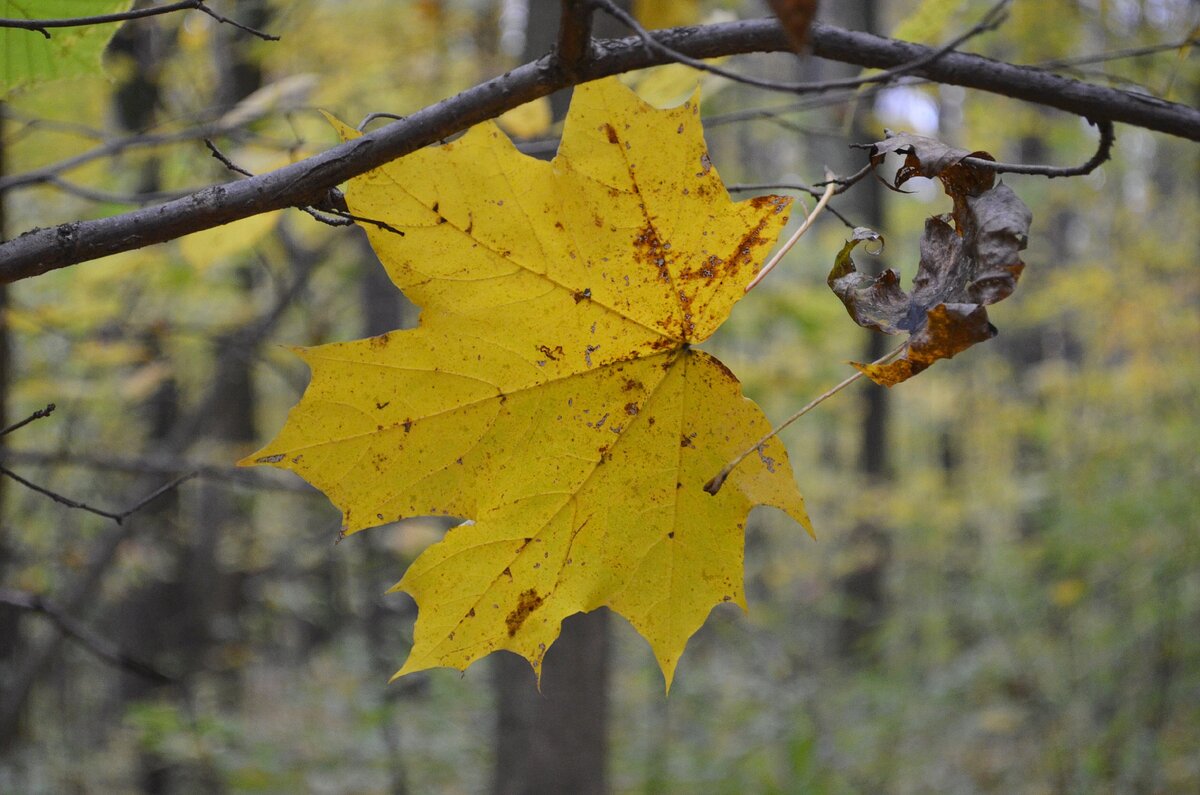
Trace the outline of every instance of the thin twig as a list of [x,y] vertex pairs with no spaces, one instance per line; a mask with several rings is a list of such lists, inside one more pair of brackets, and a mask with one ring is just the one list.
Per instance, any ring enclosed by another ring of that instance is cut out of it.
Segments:
[[37,420],[45,418],[51,415],[56,408],[56,404],[50,402],[45,408],[37,410],[24,419],[9,426],[0,431],[0,437],[5,436]]
[[0,449],[0,460],[9,463],[35,466],[89,469],[110,474],[115,472],[136,475],[175,476],[194,472],[196,477],[258,490],[305,494],[314,494],[312,487],[299,479],[273,477],[266,474],[277,470],[253,471],[235,467],[207,464],[166,456],[127,457],[95,455],[65,451],[21,450]]
[[387,119],[395,121],[404,120],[405,116],[393,113],[385,112],[373,112],[366,115],[355,129],[359,132],[363,132],[368,125],[373,121],[379,119]]
[[0,466],[0,475],[6,476],[26,487],[49,498],[54,501],[67,507],[87,512],[113,521],[120,525],[129,517],[150,503],[198,474],[193,472],[177,477],[154,491],[130,508],[120,512],[107,511],[65,496],[48,488],[30,481],[5,467]]
[[253,173],[233,163],[231,159],[224,155],[210,138],[204,137],[203,142],[210,152],[212,156],[220,162],[229,170],[246,177],[254,177]]
[[118,514],[118,523],[122,522],[127,518],[169,492],[177,488],[184,483],[198,476],[200,473],[193,471],[178,476],[155,490],[126,510]]
[[152,665],[124,651],[60,609],[57,605],[36,594],[9,588],[0,588],[0,604],[43,615],[64,635],[74,640],[98,658],[110,664],[162,684],[171,684],[175,682],[175,678],[164,673]]
[[[297,205],[298,208],[318,221],[329,226],[338,227],[352,226],[356,222],[374,225],[383,230],[402,236],[404,232],[381,220],[356,215],[343,208],[344,198],[336,188],[327,193],[336,193],[336,197],[327,195],[325,200],[319,208],[309,205]],[[214,157],[229,169],[248,178],[253,178],[254,174],[235,164],[209,139],[205,138],[204,143]]]
[[[114,156],[129,149],[143,147],[151,147],[194,140],[198,138],[209,137],[220,132],[221,128],[205,123],[196,128],[172,133],[150,134],[128,136],[105,142],[82,153],[25,173],[6,175],[0,178],[0,192],[4,192],[17,188],[49,181],[56,175],[77,168],[95,160]],[[7,109],[5,115],[13,115]]]
[[1092,172],[1111,157],[1111,150],[1116,138],[1112,122],[1107,120],[1099,120],[1093,122],[1098,128],[1100,136],[1096,151],[1088,161],[1076,167],[1059,167],[1035,164],[1004,163],[972,157],[965,157],[960,162],[978,169],[1000,173],[1007,173],[1045,176],[1049,178],[1081,176]]
[[761,282],[786,254],[811,227],[823,209],[825,209],[830,199],[837,190],[838,186],[831,179],[827,181],[826,187],[816,205],[793,235],[787,240],[744,289],[747,293]]
[[116,193],[79,185],[75,183],[58,176],[49,176],[38,183],[88,201],[103,203],[123,204],[143,206],[149,204],[177,199],[192,194],[194,190],[148,192],[149,193],[126,194]]
[[640,38],[647,49],[658,52],[679,63],[747,85],[781,92],[800,93],[817,93],[878,83],[886,83],[936,61],[973,37],[997,28],[1007,16],[1007,7],[1013,0],[1001,0],[991,7],[979,23],[947,43],[911,61],[890,68],[873,75],[825,81],[790,83],[759,78],[732,71],[686,55],[661,43],[630,14],[610,0],[589,0],[597,7],[627,26]]
[[406,234],[402,231],[381,220],[360,216],[346,211],[330,208],[319,211],[311,206],[301,206],[298,208],[318,221],[329,226],[340,227],[352,226],[356,223],[373,225],[381,229],[402,236]]
[[[801,417],[826,400],[844,389],[862,377],[864,373],[860,369],[838,384],[815,398],[794,414],[773,428],[754,444],[727,464],[719,473],[706,483],[703,490],[713,495],[717,494],[730,473],[750,454],[761,449],[764,444]],[[902,353],[908,346],[908,341],[873,362],[871,366],[884,364]]]
[[[788,190],[802,192],[819,199],[824,192],[812,187],[801,183],[781,183],[740,183],[725,186],[728,192],[754,192],[772,190]],[[825,210],[833,215],[847,227],[853,229],[860,225],[852,222],[831,204],[827,204]],[[805,210],[806,215],[811,211]]]
[[161,15],[186,10],[197,10],[206,14],[220,23],[227,24],[267,41],[279,41],[279,37],[252,28],[219,14],[207,6],[204,0],[181,0],[161,6],[155,6],[108,14],[82,17],[51,19],[18,19],[0,18],[0,28],[11,28],[28,30],[40,33],[47,39],[52,38],[49,29],[77,27],[119,22]]
[[1110,51],[1093,55],[1079,56],[1043,61],[1036,64],[1037,68],[1048,69],[1067,68],[1077,66],[1090,65],[1156,54],[1171,50],[1177,50],[1200,43],[1200,38],[1189,37],[1178,41],[1142,47]]

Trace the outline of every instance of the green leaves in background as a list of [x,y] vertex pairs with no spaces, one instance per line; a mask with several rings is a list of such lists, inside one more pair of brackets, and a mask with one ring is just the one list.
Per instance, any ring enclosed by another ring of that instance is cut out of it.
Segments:
[[[49,40],[41,32],[0,27],[0,99],[7,97],[12,91],[31,84],[92,73],[98,68],[103,50],[118,28],[119,24],[107,24],[51,29]],[[11,19],[53,19],[85,17],[128,11],[133,0],[0,0],[0,17]]]

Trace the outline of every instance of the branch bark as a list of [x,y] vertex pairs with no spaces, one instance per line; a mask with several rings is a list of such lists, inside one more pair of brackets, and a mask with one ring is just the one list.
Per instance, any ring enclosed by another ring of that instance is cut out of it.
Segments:
[[[13,282],[89,260],[154,244],[258,214],[290,207],[319,204],[331,188],[351,178],[531,100],[575,84],[668,62],[668,56],[647,49],[639,38],[594,41],[591,55],[573,77],[566,75],[551,54],[306,160],[239,182],[212,186],[180,199],[102,219],[69,223],[46,229],[34,229],[0,246],[0,282]],[[968,87],[1055,108],[1095,120],[1122,122],[1200,142],[1200,109],[1136,93],[1086,83],[1033,68],[1022,67],[971,54],[947,53],[909,73],[937,82]],[[791,43],[774,18],[658,31],[654,35],[660,42],[693,58],[710,58],[743,53],[791,51]],[[929,56],[932,48],[824,25],[812,26],[810,42],[815,56],[871,68],[887,69]]]

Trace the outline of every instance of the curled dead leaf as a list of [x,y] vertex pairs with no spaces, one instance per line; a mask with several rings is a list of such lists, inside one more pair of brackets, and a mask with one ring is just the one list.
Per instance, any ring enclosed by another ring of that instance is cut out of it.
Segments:
[[902,133],[871,146],[871,163],[878,166],[889,151],[905,154],[906,160],[891,183],[897,189],[913,176],[938,177],[956,205],[953,214],[927,218],[920,246],[920,261],[910,294],[901,289],[899,272],[889,269],[875,277],[858,271],[850,254],[863,240],[879,240],[877,233],[859,227],[837,256],[827,281],[857,324],[891,334],[911,334],[908,349],[903,357],[884,365],[854,365],[879,384],[890,386],[908,379],[939,359],[948,358],[996,334],[984,307],[1010,296],[1025,265],[1018,254],[1026,247],[1032,216],[1027,206],[1003,183],[995,184],[994,173],[962,161],[968,157],[992,159],[987,153],[955,149],[932,139]]

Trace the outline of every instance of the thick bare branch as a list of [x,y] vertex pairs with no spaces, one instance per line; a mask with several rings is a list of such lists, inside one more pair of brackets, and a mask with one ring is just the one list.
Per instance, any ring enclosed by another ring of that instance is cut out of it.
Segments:
[[[639,38],[594,41],[592,54],[574,79],[565,76],[549,55],[311,158],[240,182],[209,187],[182,199],[106,218],[35,230],[0,245],[0,281],[11,282],[92,259],[161,242],[264,212],[319,203],[331,188],[351,178],[531,100],[567,86],[666,62],[664,54],[647,50]],[[1017,66],[974,55],[950,52],[910,73],[933,81],[973,88],[1067,111],[1092,119],[1118,121],[1200,142],[1200,109],[1143,95],[1065,78],[1034,68]],[[665,45],[695,59],[752,52],[790,52],[790,43],[775,20],[765,19],[659,31],[653,36]],[[929,56],[934,51],[927,47],[822,25],[813,25],[810,41],[815,56],[885,70]]]

